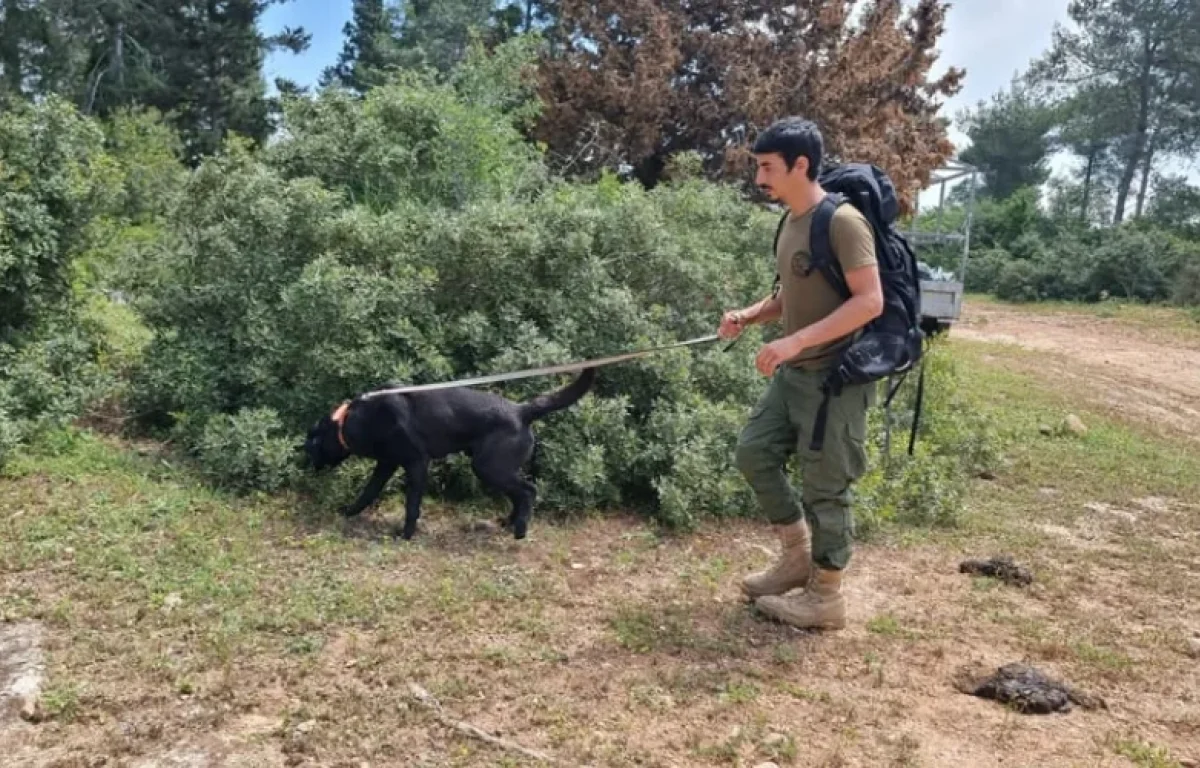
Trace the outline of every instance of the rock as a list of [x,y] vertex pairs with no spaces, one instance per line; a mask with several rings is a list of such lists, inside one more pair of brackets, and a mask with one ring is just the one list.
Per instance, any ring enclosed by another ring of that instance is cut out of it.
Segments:
[[19,713],[22,719],[32,724],[37,724],[43,722],[46,718],[44,709],[40,706],[40,701],[37,697],[31,696],[27,696],[22,701]]
[[960,572],[996,578],[1009,584],[1022,587],[1031,584],[1033,580],[1032,573],[1026,568],[1015,563],[1010,556],[1001,556],[983,560],[967,560],[962,562],[959,567]]
[[40,701],[40,694],[45,678],[45,664],[41,646],[43,634],[42,626],[34,621],[0,625],[0,731],[10,718],[19,717],[27,722],[40,723],[47,719],[47,713]]
[[1188,642],[1187,651],[1189,656],[1195,659],[1200,659],[1200,638],[1196,637],[1191,637]]
[[1053,680],[1037,669],[1020,663],[1012,663],[1000,667],[992,675],[980,675],[977,670],[969,668],[960,670],[955,679],[955,687],[961,692],[1002,703],[1023,714],[1047,714],[1055,712],[1070,712],[1072,702],[1086,709],[1106,709],[1107,705],[1101,698],[1085,693],[1059,681]]
[[168,613],[179,607],[182,603],[182,596],[178,593],[169,593],[164,599],[162,608],[163,612]]
[[771,733],[763,740],[763,744],[768,747],[779,747],[786,743],[787,739],[785,735],[777,733]]
[[756,765],[755,768],[779,768],[778,764],[774,762],[768,761],[767,762],[763,762]]
[[1047,436],[1053,435],[1053,429],[1050,425],[1046,424],[1039,425],[1039,431],[1042,435]]
[[316,726],[316,720],[308,720],[298,724],[296,727],[296,731],[300,733],[310,733]]
[[1088,428],[1076,414],[1069,414],[1064,421],[1062,427],[1064,432],[1080,437],[1086,435]]

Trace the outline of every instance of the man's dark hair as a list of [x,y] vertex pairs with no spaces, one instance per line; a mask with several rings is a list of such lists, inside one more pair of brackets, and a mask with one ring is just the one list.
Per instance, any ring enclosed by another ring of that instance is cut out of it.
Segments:
[[797,117],[788,117],[777,121],[764,130],[757,138],[752,151],[756,154],[778,153],[783,157],[787,168],[790,172],[799,157],[806,157],[810,163],[806,174],[810,180],[816,180],[822,163],[823,147],[823,137],[814,122]]

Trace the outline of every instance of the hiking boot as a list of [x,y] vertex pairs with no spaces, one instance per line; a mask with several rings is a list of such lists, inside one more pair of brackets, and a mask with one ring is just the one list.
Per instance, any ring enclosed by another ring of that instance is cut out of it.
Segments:
[[780,541],[782,550],[780,558],[771,569],[746,576],[742,582],[742,590],[750,599],[771,595],[781,595],[792,589],[803,586],[808,582],[811,572],[810,534],[805,520],[801,519],[789,525],[774,526],[776,534]]
[[841,591],[842,572],[817,568],[802,595],[790,599],[778,596],[765,596],[756,601],[756,607],[769,616],[798,628],[825,629],[842,629],[845,625],[845,603]]

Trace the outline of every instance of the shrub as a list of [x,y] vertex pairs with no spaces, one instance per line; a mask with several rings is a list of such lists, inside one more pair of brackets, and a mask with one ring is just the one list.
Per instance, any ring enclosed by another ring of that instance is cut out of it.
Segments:
[[1039,289],[1043,272],[1039,265],[1029,261],[1013,261],[1004,265],[998,276],[995,290],[997,297],[1007,301],[1020,302],[1028,302],[1037,301],[1041,296]]
[[[997,468],[1002,457],[1003,443],[996,423],[977,409],[963,391],[960,371],[949,351],[936,342],[925,356],[926,390],[913,457],[905,454],[915,405],[916,384],[914,372],[902,386],[892,405],[892,445],[889,454],[885,453],[885,412],[881,405],[870,412],[869,471],[857,488],[856,524],[860,535],[868,536],[889,523],[923,527],[957,525],[962,516],[962,501],[969,479]],[[887,390],[881,385],[881,398]]]
[[1200,307],[1200,258],[1197,258],[1182,269],[1175,283],[1172,299],[1175,303],[1185,306]]
[[112,387],[111,377],[97,363],[104,353],[96,329],[75,316],[76,327],[64,327],[58,323],[40,328],[36,336],[26,336],[20,345],[0,344],[0,467],[26,442],[64,425],[81,415],[86,405],[100,397]]
[[[21,445],[79,417],[88,405],[109,391],[118,368],[127,363],[105,343],[103,326],[97,322],[95,281],[108,260],[100,254],[116,240],[125,220],[144,204],[159,204],[170,184],[152,184],[133,170],[147,167],[147,163],[123,162],[106,151],[106,134],[98,122],[82,116],[60,98],[50,97],[36,103],[13,102],[0,115],[0,465]],[[118,119],[109,138],[125,135],[128,141],[112,143],[114,147],[147,158],[154,154],[139,143],[145,134],[135,136],[124,131],[133,127]]]
[[[344,141],[344,131],[401,114],[415,103],[437,120],[452,119],[465,107],[452,90],[405,81],[358,102],[331,95],[329,120],[305,113],[300,130],[258,158],[236,146],[202,165],[183,190],[183,203],[169,222],[169,245],[161,254],[171,280],[155,284],[139,304],[154,335],[132,385],[133,409],[174,430],[198,451],[204,427],[216,415],[265,408],[278,415],[281,430],[295,437],[342,398],[391,382],[425,382],[605,355],[711,332],[722,309],[758,299],[769,290],[772,265],[768,253],[775,218],[744,202],[735,190],[689,179],[650,191],[606,177],[594,185],[546,184],[534,195],[472,181],[466,198],[422,192],[426,177],[459,177],[464,158],[434,154],[428,167],[376,167],[373,188],[390,190],[362,205],[355,175],[339,180],[340,170],[301,149]],[[537,464],[544,508],[653,504],[681,480],[688,507],[734,510],[734,497],[685,478],[699,474],[701,457],[728,476],[733,430],[728,417],[752,403],[763,383],[752,370],[753,344],[744,343],[733,352],[681,350],[602,370],[595,396],[540,425]],[[360,156],[402,149],[409,139],[399,128],[355,134]],[[433,487],[450,494],[477,490],[467,464],[458,460],[436,470]],[[684,401],[715,415],[664,451],[663,413],[672,414],[676,431],[685,431]],[[510,383],[497,391],[520,401],[560,384],[534,379]],[[473,124],[507,135],[509,118],[498,114]],[[531,163],[528,155],[502,153],[519,173]],[[235,464],[229,486],[253,486]]]
[[970,255],[966,270],[965,283],[965,290],[972,292],[992,292],[996,291],[1000,276],[1006,265],[1012,261],[1012,255],[1002,249],[989,249],[975,252]]
[[277,491],[295,478],[297,471],[296,443],[282,436],[284,432],[278,416],[272,409],[261,408],[243,410],[232,416],[221,414],[212,417],[204,426],[196,443],[196,454],[201,469],[215,484],[239,491]]

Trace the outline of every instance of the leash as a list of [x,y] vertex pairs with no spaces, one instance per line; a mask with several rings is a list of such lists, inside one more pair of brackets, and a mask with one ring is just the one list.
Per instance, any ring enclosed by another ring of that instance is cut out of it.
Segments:
[[[414,385],[370,391],[359,396],[359,400],[392,394],[404,394],[479,385],[570,372],[622,362],[669,350],[710,343],[719,339],[718,335],[713,334],[671,344],[643,349],[611,356],[550,366],[545,366],[516,371],[428,384]],[[725,351],[731,350],[740,337],[725,347]]]

